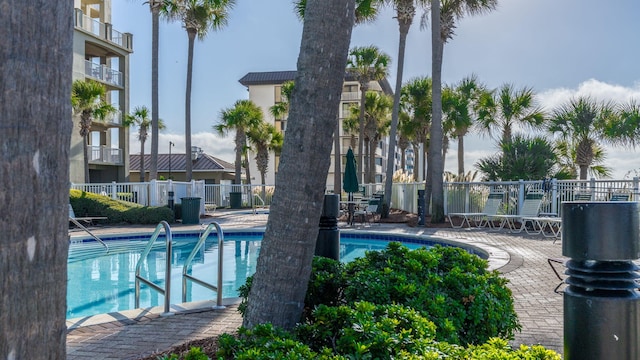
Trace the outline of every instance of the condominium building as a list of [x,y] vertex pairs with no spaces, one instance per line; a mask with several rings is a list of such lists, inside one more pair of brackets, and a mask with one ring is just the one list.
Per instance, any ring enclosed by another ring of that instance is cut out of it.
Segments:
[[[247,87],[250,99],[263,110],[264,119],[275,126],[286,135],[286,115],[281,119],[274,118],[269,109],[275,104],[282,101],[281,87],[284,83],[295,79],[296,71],[281,71],[277,72],[250,72],[239,80],[241,84]],[[357,133],[353,134],[346,132],[343,128],[343,120],[348,117],[352,106],[359,106],[361,93],[357,79],[351,74],[346,72],[338,115],[340,119],[339,126],[341,161],[341,180],[344,169],[345,157],[348,149],[355,139],[353,150],[357,158]],[[382,182],[384,177],[387,163],[388,138],[385,138],[377,143],[375,165],[375,176],[376,182]],[[272,153],[269,160],[269,167],[265,182],[269,184],[274,184],[279,159]],[[386,78],[380,81],[370,82],[370,90],[382,92],[386,94],[392,94],[392,90]],[[332,149],[331,163],[327,179],[327,190],[334,190],[334,158]],[[260,174],[254,159],[255,155],[250,155],[250,173],[253,179],[258,179],[254,183],[260,182]],[[365,150],[365,160],[367,155]]]
[[129,112],[129,56],[133,51],[133,36],[129,33],[123,33],[113,28],[111,21],[111,0],[74,0],[73,71],[73,80],[94,80],[104,85],[107,89],[105,101],[113,105],[118,110],[103,121],[94,120],[91,125],[91,133],[86,145],[79,133],[79,120],[76,114],[73,118],[73,131],[71,140],[70,163],[70,182],[83,183],[85,166],[82,146],[88,146],[90,181],[94,182],[129,181],[129,142],[128,129],[123,126],[123,115]]

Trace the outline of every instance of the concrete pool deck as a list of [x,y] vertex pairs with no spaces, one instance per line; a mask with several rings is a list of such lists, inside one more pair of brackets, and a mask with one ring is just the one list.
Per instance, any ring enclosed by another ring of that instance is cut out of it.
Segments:
[[[561,353],[563,345],[563,297],[552,291],[559,282],[546,260],[561,257],[561,242],[540,235],[512,234],[504,231],[498,232],[481,229],[461,229],[410,227],[405,224],[383,224],[364,227],[341,227],[341,231],[357,230],[390,232],[400,234],[430,235],[482,248],[492,254],[492,267],[497,268],[509,282],[508,286],[512,291],[515,305],[522,327],[512,344],[540,344]],[[172,305],[177,314],[170,316],[161,316],[161,308],[132,310],[67,321],[67,359],[138,359],[189,341],[210,337],[226,332],[232,332],[241,325],[242,320],[233,303],[222,310],[211,310],[208,303]],[[211,217],[201,220],[204,224],[216,220],[224,230],[254,228],[265,228],[267,214],[236,211],[218,211]],[[99,227],[91,230],[97,234],[145,232],[153,231],[154,226]],[[179,225],[171,225],[174,231],[202,229],[201,225]]]

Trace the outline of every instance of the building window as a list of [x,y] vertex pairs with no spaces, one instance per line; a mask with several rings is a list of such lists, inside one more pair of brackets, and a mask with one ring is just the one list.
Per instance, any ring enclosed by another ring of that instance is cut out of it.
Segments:
[[342,118],[346,118],[350,116],[351,107],[355,107],[358,108],[359,104],[360,103],[354,102],[343,102],[342,105]]
[[378,157],[376,157],[375,160],[375,164],[378,166],[382,166],[382,158]]
[[359,92],[359,85],[357,84],[347,84],[343,85],[343,93]]
[[277,84],[274,88],[274,101],[275,103],[279,103],[282,102],[282,86],[278,85]]

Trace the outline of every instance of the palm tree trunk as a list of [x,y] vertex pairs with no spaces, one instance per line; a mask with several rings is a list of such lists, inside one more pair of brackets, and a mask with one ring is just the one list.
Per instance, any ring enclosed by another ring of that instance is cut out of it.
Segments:
[[[385,176],[384,197],[384,204],[388,210],[391,204],[392,192],[393,175],[395,167],[395,149],[399,116],[400,97],[401,93],[405,52],[406,46],[406,40],[409,29],[411,25],[411,21],[403,21],[398,17],[400,32],[398,52],[398,59],[394,97],[394,101],[392,111],[392,116],[389,139],[389,143],[387,157],[387,164]],[[402,155],[402,168],[404,171],[404,152]],[[382,214],[386,216],[389,212],[383,211]]]
[[[241,184],[242,180],[241,181],[242,165],[242,150],[244,147],[244,139],[245,139],[243,131],[240,129],[236,129],[235,144],[235,171],[234,184]],[[238,189],[234,189],[234,191],[241,191]]]
[[[70,99],[72,79],[72,57],[73,1],[13,1],[2,3],[0,14],[0,33],[5,34],[0,59],[0,108],[2,112],[2,134],[0,144],[3,214],[0,224],[0,273],[2,277],[0,284],[0,357],[4,359],[66,359],[65,346],[67,330],[65,322],[67,286],[69,175],[69,151],[73,124]],[[34,101],[34,94],[41,100]]]
[[151,148],[150,171],[150,180],[157,179],[157,168],[159,148],[159,87],[158,83],[159,42],[159,7],[155,2],[159,0],[151,0],[150,3],[152,15],[152,72],[151,76],[152,86],[152,106],[152,123]]
[[291,99],[289,121],[276,181],[276,189],[249,296],[243,325],[250,328],[257,324],[268,323],[291,330],[300,320],[309,279],[324,196],[327,172],[330,166],[331,141],[338,110],[354,16],[355,1],[351,0],[323,0],[307,2],[296,80],[296,96]]
[[145,182],[145,160],[144,141],[141,141],[140,170],[140,182]]
[[187,72],[186,87],[185,110],[185,149],[186,153],[185,170],[186,181],[190,182],[192,179],[191,143],[191,91],[192,85],[193,63],[193,54],[196,32],[188,30],[188,61]]
[[357,162],[358,172],[357,170],[359,183],[363,183],[365,178],[364,176],[365,172],[364,155],[364,140],[365,124],[366,96],[366,92],[368,89],[368,82],[366,83],[361,83],[360,86],[361,91],[360,108],[359,128],[358,139],[358,155]]
[[370,151],[370,143],[368,139],[367,139],[364,144],[364,150],[363,154],[366,154],[366,156],[363,156],[364,168],[364,174],[363,181],[359,183],[362,184],[366,183],[364,182],[369,182],[370,170],[370,160],[369,162],[370,156],[369,157]]
[[431,223],[441,223],[445,221],[444,212],[443,170],[443,159],[442,155],[443,143],[442,110],[442,97],[441,80],[443,49],[443,41],[441,37],[440,20],[440,0],[431,0],[432,38],[432,112],[433,110],[430,143],[430,154],[432,157],[432,162],[430,171],[432,176],[432,212]]
[[376,168],[375,164],[375,160],[376,144],[377,142],[374,137],[372,141],[370,139],[368,149],[369,147],[369,177],[368,182],[371,184],[375,183],[375,175],[376,173],[375,168]]
[[84,174],[85,182],[86,184],[90,183],[89,161],[88,145],[88,134],[83,136],[83,143],[84,143],[83,147],[84,165]]
[[341,168],[341,149],[340,126],[340,119],[338,116],[336,119],[336,125],[334,133],[334,194],[341,195],[341,183],[342,179]]
[[464,166],[464,136],[459,136],[458,139],[458,150],[457,154],[458,160],[458,175],[462,177],[465,173]]

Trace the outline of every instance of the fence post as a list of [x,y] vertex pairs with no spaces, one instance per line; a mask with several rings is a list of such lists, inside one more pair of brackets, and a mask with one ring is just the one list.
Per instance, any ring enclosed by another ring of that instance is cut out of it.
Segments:
[[518,196],[517,211],[516,215],[520,215],[524,201],[525,195],[525,185],[524,181],[521,179],[519,180],[518,189]]
[[634,177],[633,180],[633,198],[629,199],[635,201],[636,201],[640,200],[638,196],[639,194],[639,181],[640,179],[638,177]]
[[596,182],[595,178],[591,178],[590,181],[590,189],[592,196],[592,200],[595,200],[596,198]]
[[444,215],[447,215],[448,213],[448,196],[449,184],[448,182],[444,182],[443,184],[444,190],[444,205],[443,203],[444,209]]
[[117,194],[117,183],[114,181],[112,181],[111,192],[111,197],[113,200],[117,200],[118,199]]
[[551,180],[552,186],[551,185],[552,197],[552,203],[551,205],[552,207],[550,212],[555,212],[559,217],[560,213],[558,205],[558,197],[557,184],[557,180],[558,179],[554,178]]
[[159,201],[157,179],[152,179],[154,180],[150,180],[149,186],[150,200],[149,198],[150,206],[160,206]]

